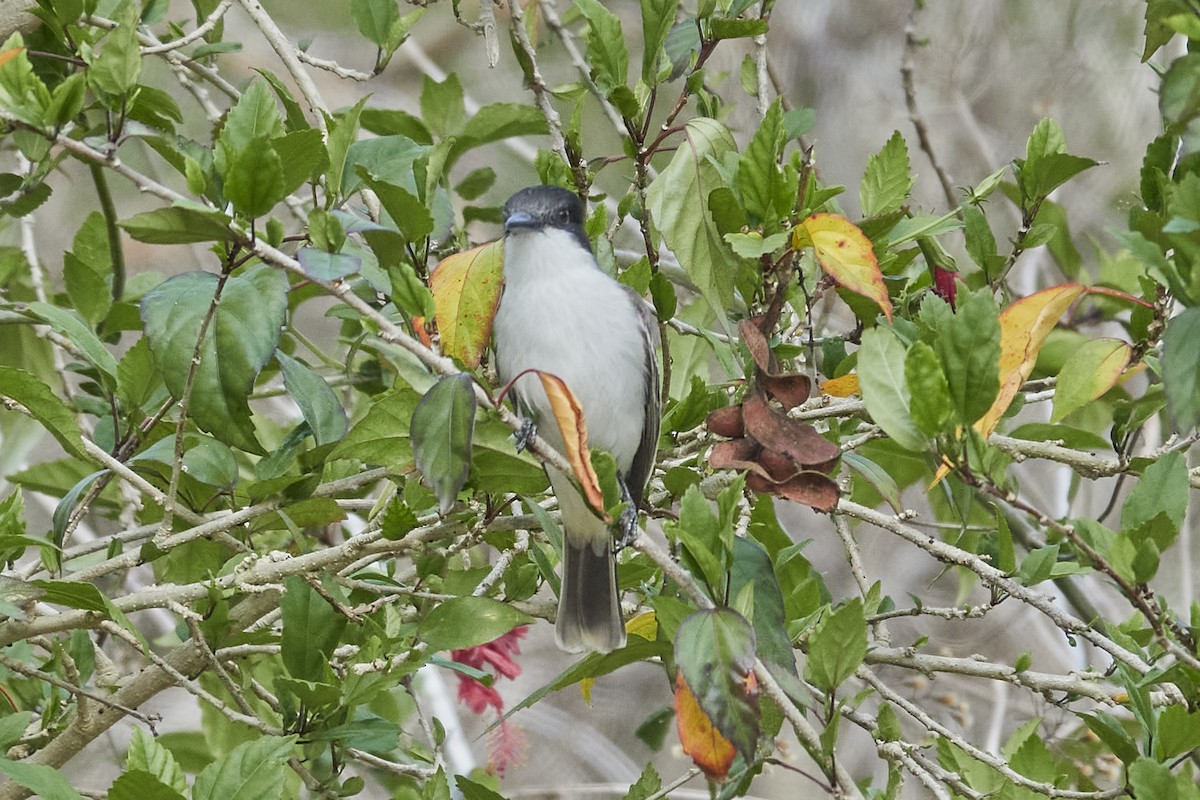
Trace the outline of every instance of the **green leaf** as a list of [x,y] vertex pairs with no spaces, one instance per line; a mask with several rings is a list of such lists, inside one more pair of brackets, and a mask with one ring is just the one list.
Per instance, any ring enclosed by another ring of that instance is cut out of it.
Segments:
[[642,80],[649,87],[657,84],[660,71],[660,64],[664,58],[667,37],[675,21],[679,0],[641,0],[641,11],[643,42]]
[[347,171],[346,166],[351,146],[356,142],[359,128],[359,118],[369,97],[364,97],[335,120],[330,120],[326,146],[329,160],[329,167],[326,177],[326,186],[329,191],[340,191],[342,195],[347,195],[357,187],[347,185],[347,177],[355,177],[353,168]]
[[924,342],[918,340],[909,350],[905,358],[904,370],[906,384],[911,396],[911,416],[918,429],[927,436],[935,436],[944,431],[951,418],[952,408],[948,384],[937,355],[931,347]]
[[51,101],[47,108],[45,116],[46,122],[55,127],[60,127],[64,126],[76,117],[82,110],[86,99],[87,77],[86,73],[77,73],[70,76],[56,87],[53,91]]
[[88,489],[102,476],[106,474],[108,470],[98,470],[82,478],[65,493],[56,506],[51,519],[52,525],[51,529],[54,543],[57,547],[61,547],[69,520],[80,500]]
[[442,377],[420,400],[413,412],[410,425],[410,440],[416,466],[439,500],[440,513],[447,514],[452,507],[469,474],[471,463],[471,448],[475,423],[476,401],[473,378],[465,372]]
[[89,325],[93,328],[107,316],[112,306],[112,291],[107,277],[108,273],[102,273],[70,252],[65,252],[63,256],[63,278],[71,304]]
[[109,602],[93,584],[61,580],[38,580],[31,583],[44,591],[43,602],[64,606],[81,610],[98,612],[107,616],[110,608]]
[[732,302],[740,262],[722,238],[706,202],[699,202],[697,198],[707,198],[714,189],[724,186],[723,180],[710,158],[720,161],[725,154],[737,151],[734,139],[722,124],[713,119],[695,118],[687,123],[684,140],[667,166],[654,180],[646,192],[646,204],[654,224],[700,291],[714,308],[728,308]]
[[317,682],[325,680],[330,657],[337,646],[348,621],[346,616],[333,607],[300,576],[289,576],[285,581],[285,590],[281,603],[282,624],[281,645],[282,662],[289,674],[298,679]]
[[379,398],[370,408],[365,416],[354,425],[330,455],[330,459],[354,458],[366,464],[378,465],[397,471],[405,470],[413,465],[413,456],[409,439],[410,421],[420,397],[409,388],[401,388]]
[[497,420],[485,417],[477,423],[473,438],[470,479],[471,486],[485,492],[510,493],[532,496],[544,492],[548,485],[548,479],[542,465],[527,452],[517,453],[513,445],[512,430]]
[[900,496],[900,490],[894,478],[880,465],[856,452],[849,451],[843,453],[841,457],[842,462],[848,466],[870,484],[891,507],[898,513],[904,509]]
[[1154,741],[1156,756],[1162,760],[1170,760],[1200,748],[1200,714],[1178,705],[1164,707],[1159,714],[1156,734]]
[[782,232],[765,237],[756,231],[745,234],[739,233],[726,233],[723,237],[737,255],[743,258],[757,259],[764,255],[773,253],[783,248],[790,238],[788,233]]
[[[647,800],[652,796],[658,795],[662,786],[661,778],[652,763],[648,763],[636,782],[630,786],[623,800]],[[658,747],[651,747],[656,751],[661,749],[661,739]],[[670,715],[670,709],[664,709]],[[643,728],[647,725],[643,723]]]
[[1189,496],[1188,468],[1184,454],[1178,451],[1172,451],[1165,454],[1146,468],[1135,484],[1123,507],[1121,517],[1121,528],[1126,531],[1134,530],[1151,521],[1160,514],[1166,515],[1177,532],[1182,523],[1187,507]]
[[[287,310],[288,280],[283,273],[261,263],[227,280],[201,346],[188,412],[200,427],[225,442],[249,452],[262,453],[251,422],[247,399],[259,372],[275,352]],[[166,280],[147,293],[140,304],[147,338],[172,396],[181,397],[188,378],[204,318],[209,312],[220,279],[209,272],[188,272]]]
[[1015,173],[1022,197],[1024,210],[1029,210],[1035,202],[1048,196],[1055,188],[1081,172],[1099,164],[1094,160],[1068,154],[1066,150],[1065,139],[1061,128],[1056,121],[1046,118],[1039,122],[1027,141],[1026,159],[1014,161]]
[[696,485],[691,485],[685,492],[680,504],[679,523],[666,525],[668,533],[677,532],[687,555],[694,562],[699,573],[708,587],[712,596],[721,596],[724,582],[724,566],[727,554],[731,551],[733,531],[722,524]]
[[915,181],[910,174],[910,165],[907,146],[900,132],[895,131],[879,153],[870,156],[860,187],[860,204],[864,217],[874,217],[900,209]]
[[196,243],[209,241],[230,242],[236,238],[229,227],[231,220],[222,213],[212,210],[205,210],[184,206],[172,206],[138,214],[131,218],[117,223],[133,238],[139,241],[154,244]]
[[117,363],[115,358],[86,323],[69,311],[46,303],[32,302],[27,305],[30,312],[74,343],[84,358],[100,372],[101,381],[108,388],[115,388],[116,383]]
[[334,392],[322,377],[301,362],[277,350],[275,356],[280,365],[286,388],[299,407],[305,420],[309,425],[318,446],[338,441],[347,434],[348,421],[345,411]]
[[225,490],[231,489],[237,485],[239,475],[237,463],[231,450],[224,444],[210,437],[199,434],[184,435],[190,445],[184,454],[182,464],[184,471],[191,477],[203,483]]
[[863,400],[872,419],[899,445],[909,451],[923,452],[928,449],[929,441],[914,420],[910,408],[912,401],[905,375],[906,352],[903,344],[889,328],[878,326],[864,331],[858,357],[857,372]]
[[[949,390],[953,408],[958,412],[958,423],[971,425],[989,410],[999,391],[1000,328],[996,303],[987,287],[965,296],[960,292],[958,312],[954,314],[936,317],[933,346],[941,361]],[[927,303],[944,305],[940,299],[932,298]],[[926,318],[926,309],[922,307],[922,318]]]
[[427,75],[424,79],[420,100],[421,117],[429,130],[439,137],[444,138],[457,133],[466,116],[463,87],[457,75],[452,73],[439,83]]
[[376,193],[384,209],[407,241],[418,242],[431,234],[434,228],[434,220],[430,212],[418,198],[402,187],[373,178],[364,168],[359,167],[358,171],[364,183]]
[[224,148],[229,154],[236,154],[254,147],[254,143],[264,139],[270,140],[284,135],[285,131],[276,100],[266,79],[260,76],[254,78],[246,88],[237,102],[226,115],[218,140],[223,147],[218,147],[218,152]]
[[461,155],[471,149],[508,138],[519,136],[534,136],[545,135],[548,131],[546,120],[543,114],[534,107],[515,103],[496,103],[481,107],[465,123],[452,144],[446,158],[446,170],[455,164]]
[[21,711],[11,713],[0,718],[0,747],[6,751],[19,741],[24,734],[32,719],[33,711]]
[[183,770],[170,752],[155,738],[147,734],[139,727],[134,727],[125,762],[126,767],[131,770],[139,770],[150,774],[171,788],[181,793],[186,792],[187,784]]
[[329,158],[321,132],[312,128],[296,131],[271,140],[270,145],[281,161],[283,172],[282,196],[288,195],[296,191],[329,166]]
[[456,775],[455,778],[456,785],[464,800],[505,800],[504,796],[482,784],[470,780],[461,775]]
[[83,433],[65,402],[57,397],[48,387],[32,374],[13,367],[0,365],[0,395],[23,405],[30,413],[59,443],[67,452],[80,458],[87,458],[82,442]]
[[971,204],[964,206],[963,210],[965,245],[968,253],[976,264],[987,272],[991,270],[998,255],[995,237],[984,213],[977,205]]
[[484,597],[467,596],[450,599],[435,607],[418,625],[418,637],[425,642],[431,652],[469,648],[491,642],[520,625],[529,624],[533,619],[503,602]]
[[1170,768],[1149,758],[1141,757],[1128,767],[1127,774],[1128,782],[1134,791],[1134,797],[1138,800],[1176,800],[1179,795]]
[[738,609],[750,620],[754,629],[757,643],[756,652],[762,660],[778,665],[793,675],[797,675],[795,656],[787,631],[783,596],[774,572],[770,556],[759,543],[744,537],[735,537],[730,575],[729,596],[737,599],[749,587],[752,593],[752,609]]
[[809,636],[808,657],[805,670],[806,678],[824,692],[832,692],[855,672],[865,657],[867,648],[866,622],[861,599],[855,598],[833,613],[826,613]]
[[1164,382],[1169,410],[1177,426],[1182,429],[1190,429],[1200,423],[1200,347],[1195,346],[1200,339],[1200,307],[1194,307],[1185,310],[1168,321],[1164,336],[1162,364]]
[[785,178],[778,164],[784,143],[781,100],[772,103],[738,163],[737,184],[744,207],[770,234],[778,230],[779,221],[787,216],[794,201],[794,190],[785,186]]
[[1200,113],[1200,53],[1189,53],[1173,61],[1163,77],[1159,95],[1159,107],[1165,125],[1169,132],[1181,133],[1183,127]]
[[388,41],[389,32],[394,24],[398,22],[400,17],[396,0],[351,0],[350,5],[351,14],[359,31],[367,39],[381,48],[385,47]]
[[46,765],[11,761],[6,758],[0,758],[0,774],[38,795],[44,800],[83,800],[82,794],[77,793],[58,769]]
[[676,661],[686,683],[702,709],[720,733],[734,745],[747,761],[752,758],[759,734],[759,706],[756,698],[747,691],[747,678],[754,670],[756,641],[754,628],[741,615],[729,608],[715,608],[696,611],[685,618],[677,630],[674,641]]
[[89,79],[93,86],[108,95],[119,96],[128,93],[136,86],[141,67],[141,59],[137,37],[138,15],[138,5],[130,0],[126,0],[112,16],[119,25],[102,40],[100,53],[91,64],[88,71]]
[[362,268],[362,260],[356,256],[346,253],[332,253],[312,247],[301,247],[296,253],[296,257],[307,275],[320,280],[336,280],[359,272]]
[[286,195],[284,183],[284,173],[282,161],[265,137],[253,141],[247,149],[237,152],[229,162],[223,174],[225,194],[237,211],[252,219],[267,215]]
[[628,53],[619,18],[597,0],[574,0],[574,4],[590,25],[586,40],[588,49],[587,58],[595,84],[606,97],[618,88],[626,86],[628,69]]
[[768,30],[768,21],[764,19],[740,19],[724,17],[710,17],[709,22],[709,39],[718,40],[745,38],[766,34]]
[[119,776],[113,783],[107,793],[108,800],[184,800],[184,796],[181,791],[169,786],[157,777],[143,770],[130,769]]
[[263,800],[282,797],[285,785],[285,765],[295,743],[295,737],[260,736],[254,740],[242,743],[227,754],[205,768],[197,775],[192,792],[192,800]]
[[1032,550],[1021,562],[1018,577],[1025,586],[1033,586],[1051,578],[1053,574],[1053,570],[1061,548],[1057,543]]

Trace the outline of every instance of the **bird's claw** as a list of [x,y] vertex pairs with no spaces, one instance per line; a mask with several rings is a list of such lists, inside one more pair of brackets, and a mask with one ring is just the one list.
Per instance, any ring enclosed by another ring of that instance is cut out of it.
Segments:
[[520,429],[514,434],[516,452],[520,453],[527,449],[537,437],[537,426],[535,422],[532,418],[522,417]]
[[616,543],[615,552],[619,552],[623,549],[632,545],[636,540],[638,533],[638,510],[628,489],[623,478],[618,478],[623,500],[625,504],[619,518],[618,524],[620,535]]

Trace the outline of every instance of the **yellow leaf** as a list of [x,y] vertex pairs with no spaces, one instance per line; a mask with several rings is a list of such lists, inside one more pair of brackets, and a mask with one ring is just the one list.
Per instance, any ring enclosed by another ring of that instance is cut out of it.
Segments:
[[606,517],[603,496],[597,476],[592,466],[587,444],[587,429],[583,411],[577,400],[564,381],[551,373],[535,370],[543,385],[564,442],[564,455],[571,466],[589,504]]
[[809,216],[793,232],[793,247],[797,249],[812,247],[818,262],[824,271],[840,285],[877,303],[890,323],[893,309],[871,242],[859,228],[844,218],[833,214],[821,213]]
[[595,677],[585,677],[580,680],[579,685],[582,698],[586,705],[591,706],[591,694],[595,684]]
[[[1069,283],[1039,291],[1015,302],[1000,312],[999,321],[1001,329],[1001,350],[999,366],[1000,391],[992,406],[973,426],[978,433],[985,438],[991,434],[1031,372],[1046,338],[1063,314],[1088,288],[1079,284]],[[943,462],[928,489],[937,485],[952,468],[952,463],[943,456]]]
[[658,628],[656,616],[653,611],[648,611],[635,616],[628,621],[625,626],[627,634],[631,635],[635,635],[648,641],[654,641],[656,637]]
[[1001,349],[999,369],[1000,391],[992,406],[973,426],[985,438],[990,435],[1032,370],[1045,339],[1063,314],[1087,290],[1083,285],[1070,283],[1043,290],[1016,301],[1001,312],[999,316],[1001,331]]
[[491,334],[492,323],[498,306],[503,286],[503,241],[496,241],[449,256],[440,262],[430,276],[430,287],[433,294],[442,352],[461,361],[470,368],[478,366]]
[[843,398],[852,396],[860,393],[859,381],[856,373],[850,373],[836,378],[832,378],[822,382],[819,386],[823,394]]
[[718,731],[704,712],[683,678],[682,673],[678,673],[674,698],[676,713],[677,731],[683,749],[710,779],[723,780],[727,775],[736,753],[736,747]]

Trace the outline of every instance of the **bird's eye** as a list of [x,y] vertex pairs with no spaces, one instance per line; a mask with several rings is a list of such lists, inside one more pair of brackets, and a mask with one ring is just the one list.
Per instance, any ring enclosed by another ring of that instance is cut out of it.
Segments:
[[565,209],[559,209],[556,213],[556,221],[560,223],[570,223],[570,215],[569,210]]

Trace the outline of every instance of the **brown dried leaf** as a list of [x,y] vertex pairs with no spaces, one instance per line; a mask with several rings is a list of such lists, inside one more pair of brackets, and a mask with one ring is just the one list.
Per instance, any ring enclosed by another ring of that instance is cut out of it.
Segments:
[[705,423],[708,430],[715,435],[732,438],[744,436],[744,426],[742,418],[742,407],[738,405],[717,409],[709,414]]
[[754,472],[748,473],[746,486],[753,491],[774,494],[797,503],[810,506],[816,510],[826,512],[832,511],[837,506],[838,494],[836,483],[826,475],[811,471],[803,471],[780,483],[775,483]]
[[709,454],[709,465],[715,469],[751,469],[765,472],[764,468],[757,463],[756,459],[761,448],[754,440],[746,438],[740,438],[729,441],[720,442],[714,445]]
[[743,403],[743,417],[747,434],[769,449],[774,450],[791,458],[800,466],[826,472],[834,465],[841,453],[837,446],[820,435],[811,425],[788,418],[770,407],[760,396],[752,395]]
[[811,382],[807,376],[799,374],[784,374],[782,375],[761,375],[758,379],[759,385],[774,399],[781,403],[785,411],[798,407],[808,400],[811,392]]

